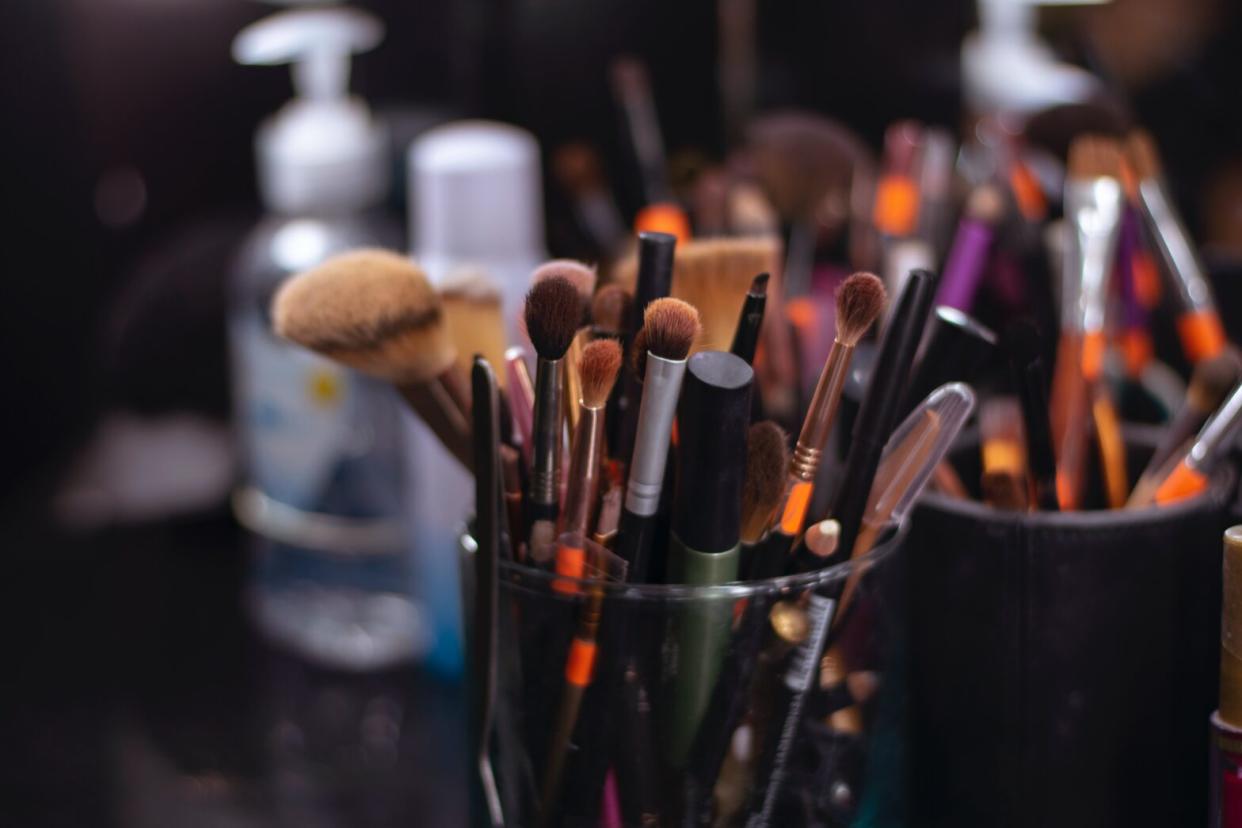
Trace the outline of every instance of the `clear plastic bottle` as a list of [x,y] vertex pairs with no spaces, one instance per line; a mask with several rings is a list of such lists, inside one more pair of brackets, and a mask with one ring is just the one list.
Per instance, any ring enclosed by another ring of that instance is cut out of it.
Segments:
[[381,211],[389,170],[389,142],[363,102],[347,95],[349,54],[372,48],[383,35],[378,20],[357,10],[327,8],[281,12],[247,27],[234,42],[234,58],[244,64],[292,63],[297,96],[261,125],[256,140],[259,187],[267,213],[243,245],[231,276],[229,328],[237,435],[247,477],[233,500],[239,518],[254,534],[254,569],[247,601],[259,627],[269,639],[319,664],[358,671],[384,667],[417,658],[427,647],[426,623],[412,596],[405,511],[407,506],[402,414],[392,389],[274,336],[268,313],[272,296],[284,279],[344,250],[368,246],[402,249],[400,226]]

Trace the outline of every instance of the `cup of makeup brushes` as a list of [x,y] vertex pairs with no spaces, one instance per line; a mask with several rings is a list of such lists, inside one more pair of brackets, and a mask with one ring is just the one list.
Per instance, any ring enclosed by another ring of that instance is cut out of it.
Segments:
[[[916,509],[906,548],[910,653],[913,824],[938,828],[1206,825],[1208,742],[1206,722],[1218,695],[1222,530],[1229,524],[1236,474],[1228,467],[1217,470],[1207,491],[1183,501],[1159,507],[1069,512],[1009,511],[932,493]],[[1130,475],[1145,466],[1160,433],[1152,428],[1127,428],[1124,432]],[[963,482],[981,480],[978,440],[964,439],[952,459]]]
[[[628,584],[607,574],[580,579],[506,560],[499,564],[497,672],[492,765],[506,826],[736,825],[851,826],[866,812],[874,825],[899,824],[904,786],[902,648],[896,541],[890,541],[851,562],[802,575],[719,585]],[[837,596],[856,568],[864,575],[848,611],[833,621],[822,656],[808,645],[824,595]],[[787,761],[765,778],[755,778],[754,768],[773,764],[762,752],[783,734],[770,731],[785,720],[796,722]],[[793,717],[786,708],[799,685],[807,688]],[[685,699],[704,688],[705,705],[687,706]],[[586,560],[611,553],[593,551],[587,542]],[[687,710],[697,711],[699,722],[687,721]],[[712,652],[700,652],[703,641],[712,642]]]

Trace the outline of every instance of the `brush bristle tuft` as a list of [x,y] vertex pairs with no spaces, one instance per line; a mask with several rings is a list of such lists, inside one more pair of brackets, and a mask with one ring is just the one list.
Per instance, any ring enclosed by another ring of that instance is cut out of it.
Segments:
[[596,269],[576,260],[559,259],[546,262],[538,267],[533,273],[531,279],[532,284],[557,276],[567,279],[573,284],[579,295],[581,312],[581,326],[590,323],[591,297],[594,292],[597,278]]
[[964,212],[974,220],[990,225],[997,225],[1005,215],[1007,205],[1003,194],[997,186],[985,184],[974,189],[968,197]]
[[617,284],[609,284],[601,288],[594,296],[591,310],[592,322],[599,333],[617,335],[622,331],[626,317],[632,304],[632,296],[625,288]]
[[559,360],[564,356],[579,326],[581,319],[581,298],[573,283],[564,277],[553,275],[535,283],[527,294],[524,315],[526,331],[539,357],[546,360]]
[[445,328],[441,301],[420,267],[402,255],[378,249],[361,249],[333,256],[314,268],[289,278],[276,293],[270,310],[276,334],[366,373],[397,383],[426,381],[448,367],[456,357]]
[[766,295],[768,284],[770,280],[770,273],[764,272],[754,277],[750,286],[749,293],[756,296],[762,296]]
[[646,329],[641,327],[632,341],[630,354],[631,368],[635,376],[641,383],[644,379],[646,359],[648,351]]
[[1067,171],[1070,178],[1079,179],[1087,179],[1105,177],[1121,179],[1123,158],[1120,142],[1113,138],[1107,136],[1087,134],[1076,138],[1070,145],[1068,154]]
[[701,350],[728,350],[736,328],[738,310],[751,286],[756,273],[775,271],[779,265],[779,241],[768,237],[692,240],[677,247],[671,295],[690,303],[699,311],[703,332],[696,345]]
[[882,281],[873,274],[861,272],[848,277],[838,288],[836,295],[836,314],[837,338],[845,345],[856,345],[883,310],[886,302],[886,294]]
[[584,348],[579,365],[582,390],[582,402],[588,407],[599,408],[605,405],[615,383],[622,360],[621,346],[616,341],[609,339],[593,341]]
[[691,305],[679,299],[664,297],[655,300],[648,305],[644,314],[645,347],[647,351],[661,358],[674,361],[685,360],[701,330],[698,311]]
[[742,507],[743,525],[751,531],[742,530],[753,540],[767,525],[782,496],[789,465],[789,453],[787,436],[781,428],[771,421],[762,421],[751,426],[748,433],[746,463]]

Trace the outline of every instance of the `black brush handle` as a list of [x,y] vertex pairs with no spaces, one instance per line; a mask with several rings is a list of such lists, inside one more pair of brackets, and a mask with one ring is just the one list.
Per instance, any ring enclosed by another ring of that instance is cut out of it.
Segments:
[[651,570],[651,559],[659,522],[656,515],[646,516],[637,515],[627,509],[622,512],[614,551],[628,562],[628,580],[633,583],[645,583]]

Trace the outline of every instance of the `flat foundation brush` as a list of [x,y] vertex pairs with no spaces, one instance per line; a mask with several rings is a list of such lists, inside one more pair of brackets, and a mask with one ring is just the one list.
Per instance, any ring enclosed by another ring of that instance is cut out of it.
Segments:
[[527,294],[524,317],[526,330],[538,357],[536,369],[530,490],[527,500],[530,553],[537,561],[546,562],[558,514],[558,493],[560,454],[563,433],[561,404],[563,359],[582,318],[579,293],[570,280],[555,276],[536,283]]
[[393,384],[444,445],[468,470],[471,466],[469,389],[455,362],[457,356],[445,325],[441,301],[419,266],[401,255],[376,249],[364,249],[333,256],[316,267],[291,278],[282,285],[272,301],[272,323],[277,334],[354,369]]
[[630,581],[642,583],[651,571],[651,556],[673,422],[690,349],[699,332],[699,316],[693,306],[679,300],[665,297],[652,302],[646,309],[641,336],[636,340],[637,354],[642,356],[642,393],[639,407],[633,455],[630,459],[627,492],[616,544],[617,553],[630,563]]
[[834,424],[845,380],[855,347],[883,310],[886,296],[882,281],[872,274],[860,273],[848,278],[838,289],[836,296],[837,333],[819,379],[793,453],[781,501],[776,512],[778,520],[760,559],[756,561],[756,576],[767,577],[780,574],[788,564],[787,554],[803,528],[822,454]]

